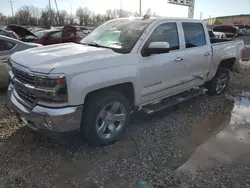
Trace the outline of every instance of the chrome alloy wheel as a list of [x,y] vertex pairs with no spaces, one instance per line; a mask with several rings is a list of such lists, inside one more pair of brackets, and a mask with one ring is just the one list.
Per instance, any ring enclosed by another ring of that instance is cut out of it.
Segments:
[[126,119],[126,111],[125,107],[122,103],[118,102],[110,102],[112,103],[108,103],[104,108],[102,108],[96,120],[96,130],[100,138],[105,139],[111,139],[115,137],[122,129],[124,126]]
[[216,93],[219,94],[223,93],[227,86],[229,81],[229,78],[227,74],[225,73],[223,73],[219,75],[217,79],[216,86]]

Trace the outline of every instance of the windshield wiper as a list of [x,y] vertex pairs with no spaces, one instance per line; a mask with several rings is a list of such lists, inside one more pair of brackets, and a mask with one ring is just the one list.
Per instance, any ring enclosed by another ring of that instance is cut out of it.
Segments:
[[104,48],[108,48],[111,49],[109,47],[100,45],[98,43],[94,42],[92,43],[83,43],[81,44],[94,47]]

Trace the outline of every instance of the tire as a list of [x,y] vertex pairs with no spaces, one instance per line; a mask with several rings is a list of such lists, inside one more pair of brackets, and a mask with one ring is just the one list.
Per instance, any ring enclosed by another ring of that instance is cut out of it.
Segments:
[[[129,122],[131,113],[131,106],[127,98],[122,95],[121,93],[113,91],[103,91],[97,93],[90,97],[86,103],[86,106],[83,115],[81,130],[83,134],[85,139],[90,145],[94,146],[107,145],[113,143],[118,140],[121,139],[124,134]],[[112,120],[119,118],[124,119],[120,122]],[[118,111],[114,112],[117,106],[119,106]],[[123,118],[122,114],[126,114]],[[106,135],[106,137],[103,136]]]
[[211,96],[223,94],[227,88],[230,80],[230,76],[229,74],[230,70],[226,68],[218,68],[218,70],[214,78],[210,81],[205,84],[205,88],[207,88],[208,89],[207,94]]

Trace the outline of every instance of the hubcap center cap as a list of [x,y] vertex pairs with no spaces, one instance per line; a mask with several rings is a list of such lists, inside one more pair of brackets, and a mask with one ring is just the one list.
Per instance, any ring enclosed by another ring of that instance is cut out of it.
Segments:
[[109,113],[105,119],[106,121],[111,122],[113,121],[114,117],[114,115],[110,114]]

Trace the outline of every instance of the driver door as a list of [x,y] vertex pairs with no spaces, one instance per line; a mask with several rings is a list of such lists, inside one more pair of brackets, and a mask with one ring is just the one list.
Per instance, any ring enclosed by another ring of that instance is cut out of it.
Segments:
[[187,75],[186,74],[183,60],[182,55],[180,40],[181,35],[178,28],[180,28],[179,24],[175,22],[161,22],[156,24],[149,34],[149,37],[146,43],[143,45],[142,50],[148,47],[151,42],[165,42],[169,43],[170,47],[170,53],[155,54],[145,57],[142,55],[140,55],[141,69],[141,101],[143,104],[151,102],[165,97],[180,92],[180,88],[186,79]]

